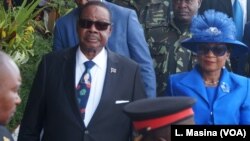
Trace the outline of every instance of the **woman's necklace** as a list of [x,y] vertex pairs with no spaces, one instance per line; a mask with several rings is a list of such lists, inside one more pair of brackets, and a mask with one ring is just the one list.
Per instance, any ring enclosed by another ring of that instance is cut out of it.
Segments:
[[205,85],[212,86],[214,86],[218,84],[220,82],[218,81],[213,81],[215,82],[208,81],[204,81]]

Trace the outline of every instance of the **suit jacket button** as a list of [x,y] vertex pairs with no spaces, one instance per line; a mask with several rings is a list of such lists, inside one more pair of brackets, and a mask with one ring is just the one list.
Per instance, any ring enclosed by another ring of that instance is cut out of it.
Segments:
[[89,131],[87,130],[84,131],[85,134],[89,134]]

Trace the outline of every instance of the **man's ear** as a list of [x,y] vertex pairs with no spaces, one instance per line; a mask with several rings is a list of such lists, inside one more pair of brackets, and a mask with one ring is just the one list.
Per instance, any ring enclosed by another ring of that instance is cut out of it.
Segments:
[[110,25],[109,32],[109,38],[111,36],[112,32],[112,25]]

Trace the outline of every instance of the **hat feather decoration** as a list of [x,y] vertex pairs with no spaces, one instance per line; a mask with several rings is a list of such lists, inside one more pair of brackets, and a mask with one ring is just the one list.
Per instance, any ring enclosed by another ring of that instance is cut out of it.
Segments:
[[192,23],[190,29],[192,36],[192,37],[181,42],[182,46],[194,52],[198,51],[197,50],[197,45],[203,43],[224,43],[230,45],[231,48],[232,46],[232,55],[239,56],[239,55],[248,51],[248,47],[243,43],[237,40],[235,36],[236,36],[236,28],[232,18],[229,18],[226,14],[211,9],[206,11],[205,11],[203,15],[198,15],[193,18]]
[[209,10],[204,12],[204,15],[199,15],[195,18],[194,18],[192,22],[191,28],[190,30],[195,38],[218,38],[226,38],[235,39],[234,35],[236,34],[236,29],[233,21],[232,18],[230,18],[225,14],[221,12],[215,12],[215,10]]

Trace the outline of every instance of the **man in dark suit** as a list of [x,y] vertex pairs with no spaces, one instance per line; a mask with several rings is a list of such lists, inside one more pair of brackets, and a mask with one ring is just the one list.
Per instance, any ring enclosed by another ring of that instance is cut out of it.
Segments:
[[[243,38],[243,42],[250,48],[250,21],[246,23],[245,26],[244,34]],[[243,69],[244,75],[248,77],[250,76],[250,55],[248,51],[243,58],[246,59],[242,61],[245,62],[246,62]]]
[[[80,9],[79,19],[77,23],[77,30],[80,42],[78,46],[64,50],[50,53],[43,58],[39,66],[28,100],[22,121],[20,127],[18,141],[30,141],[39,140],[43,128],[42,140],[51,141],[128,141],[132,136],[131,120],[123,112],[123,107],[128,103],[146,97],[144,87],[141,78],[139,65],[133,61],[125,57],[112,52],[105,46],[111,33],[111,16],[109,11],[104,3],[97,1],[90,1]],[[91,87],[85,110],[81,111],[85,115],[81,115],[78,101],[76,94],[76,89],[82,73],[85,69],[82,64],[87,61],[93,61],[94,65],[89,72],[91,77]]]
[[249,48],[250,46],[250,21],[246,23],[245,26],[244,34],[243,38],[243,42],[247,45],[248,45]]
[[[214,10],[218,11],[222,12],[226,14],[230,17],[233,18],[233,5],[235,1],[236,0],[203,0],[200,8],[199,9],[199,13],[201,14],[205,11],[209,9],[216,9]],[[242,26],[244,26],[246,22],[250,20],[250,14],[248,14],[250,11],[250,0],[238,0],[242,9],[243,13],[243,22]]]
[[0,141],[14,141],[11,134],[5,127],[5,125],[9,122],[11,118],[14,114],[16,110],[16,105],[20,104],[21,100],[18,93],[21,83],[21,77],[19,69],[12,59],[8,55],[1,51],[0,52],[0,101]]
[[201,4],[201,7],[199,9],[199,13],[201,13],[201,14],[205,11],[209,9],[215,9],[216,11],[220,11],[226,13],[229,17],[233,17],[232,7],[231,0],[203,0]]
[[[97,0],[103,2],[107,6],[111,12],[112,16],[112,34],[109,39],[107,44],[107,48],[114,52],[130,58],[136,62],[141,66],[141,73],[142,77],[146,90],[147,97],[151,98],[156,96],[156,81],[152,58],[151,58],[149,50],[148,45],[145,39],[143,29],[141,25],[138,20],[137,16],[134,10],[122,7],[104,0]],[[79,9],[75,8],[70,12],[66,15],[58,19],[55,26],[54,31],[53,47],[53,51],[56,51],[75,46],[79,43],[79,41],[76,29],[76,22],[79,16]],[[86,4],[89,0],[75,0],[78,6]]]

